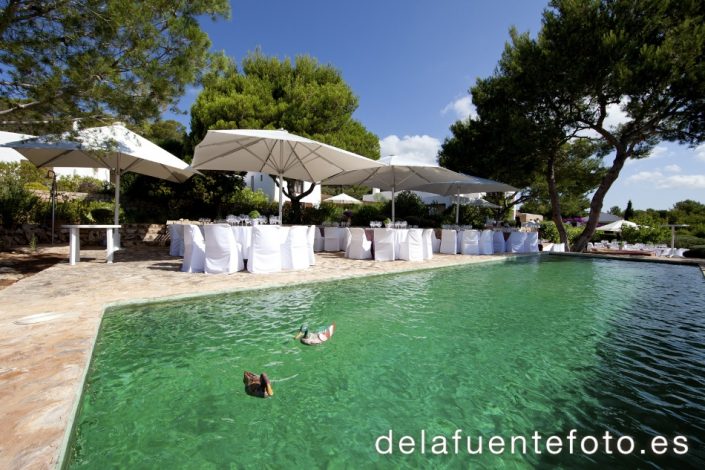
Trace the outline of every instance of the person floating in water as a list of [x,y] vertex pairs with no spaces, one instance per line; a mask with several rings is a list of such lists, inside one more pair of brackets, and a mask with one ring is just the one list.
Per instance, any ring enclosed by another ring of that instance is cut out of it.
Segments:
[[299,339],[300,337],[302,343],[309,345],[313,345],[320,344],[328,340],[334,334],[335,330],[335,321],[332,324],[314,333],[309,332],[308,324],[303,324],[294,339]]

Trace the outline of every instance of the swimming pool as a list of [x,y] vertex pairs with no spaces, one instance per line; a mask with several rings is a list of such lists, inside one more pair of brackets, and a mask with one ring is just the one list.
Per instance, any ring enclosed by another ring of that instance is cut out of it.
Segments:
[[[106,312],[85,387],[68,457],[70,467],[170,468],[271,467],[389,468],[450,467],[615,466],[703,466],[705,462],[705,282],[695,268],[654,264],[555,257],[537,257],[498,263],[452,268],[123,308]],[[464,439],[456,455],[451,436],[459,429],[477,448],[477,437],[551,435],[566,436],[575,428],[579,436],[632,436],[638,449],[627,456],[598,454],[491,454],[486,445],[482,455],[468,455]],[[300,324],[323,325],[335,320],[338,331],[329,342],[313,348],[292,340]],[[274,383],[274,398],[263,400],[244,395],[242,370],[266,371]],[[686,455],[641,453],[655,434],[664,436],[672,446],[674,436],[685,436],[690,451]],[[433,455],[430,439],[446,435],[448,454]],[[414,439],[414,452],[403,454],[398,444],[403,435]],[[384,453],[391,430],[392,455]],[[422,432],[428,441],[422,454],[420,442]]]

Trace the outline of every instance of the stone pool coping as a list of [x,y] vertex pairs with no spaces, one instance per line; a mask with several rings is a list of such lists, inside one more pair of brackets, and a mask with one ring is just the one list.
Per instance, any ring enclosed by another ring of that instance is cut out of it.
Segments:
[[[114,265],[105,264],[105,249],[81,250],[82,262],[72,267],[66,261],[19,281],[0,291],[0,424],[0,468],[25,468],[34,469],[59,468],[62,464],[103,314],[108,307],[256,289],[272,288],[469,264],[505,260],[518,255],[469,256],[437,255],[424,263],[359,261],[344,258],[341,253],[317,253],[315,267],[304,271],[263,275],[244,273],[216,276],[179,273],[180,260],[169,256],[166,248],[159,247],[137,247],[117,252]],[[678,264],[699,264],[705,276],[705,263],[679,260],[666,260]],[[602,255],[562,253],[558,256],[606,257]],[[642,261],[656,261],[653,257]]]
[[316,266],[304,271],[257,275],[244,272],[228,275],[187,274],[179,272],[180,259],[168,256],[168,249],[161,247],[137,247],[117,252],[114,264],[105,264],[105,249],[81,249],[82,262],[74,266],[62,262],[32,276],[24,278],[0,291],[0,424],[0,468],[44,469],[61,467],[103,314],[106,309],[113,306],[249,290],[298,285],[368,276],[405,272],[504,260],[518,255],[469,256],[435,255],[433,259],[422,263],[401,261],[385,262],[346,259],[339,253],[316,253]]

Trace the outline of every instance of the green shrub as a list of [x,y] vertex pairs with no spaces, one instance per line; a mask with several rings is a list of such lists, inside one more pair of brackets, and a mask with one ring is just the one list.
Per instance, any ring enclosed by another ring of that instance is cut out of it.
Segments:
[[676,235],[675,246],[679,248],[691,248],[698,245],[705,245],[705,238],[698,237],[686,235]]
[[9,178],[0,182],[0,221],[4,227],[9,228],[13,227],[18,224],[33,222],[35,206],[39,203],[39,198],[34,195],[26,189],[21,181]]
[[[425,217],[428,213],[428,209],[421,199],[416,193],[409,191],[403,191],[395,195],[395,218],[399,220],[414,216],[417,217]],[[388,212],[391,216],[391,200],[386,204],[389,206]]]
[[49,191],[49,189],[47,186],[40,182],[29,182],[24,185],[24,188],[28,190],[32,190]]
[[555,222],[551,221],[544,221],[540,223],[539,232],[539,237],[552,243],[560,243],[559,233]]
[[384,203],[375,203],[373,204],[365,204],[358,207],[353,213],[352,220],[352,224],[356,226],[369,226],[370,221],[381,221],[386,217],[383,213]]
[[705,259],[705,245],[702,245],[698,246],[694,246],[684,252],[683,256],[687,258],[694,258]]

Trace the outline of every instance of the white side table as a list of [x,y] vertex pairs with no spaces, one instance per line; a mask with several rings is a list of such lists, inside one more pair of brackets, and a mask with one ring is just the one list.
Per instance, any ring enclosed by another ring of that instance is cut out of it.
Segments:
[[86,229],[106,229],[106,255],[107,263],[112,263],[115,250],[113,230],[121,228],[121,225],[97,225],[81,224],[79,225],[64,225],[61,227],[70,229],[69,261],[70,265],[74,265],[80,261],[80,243],[79,230],[83,228]]

